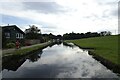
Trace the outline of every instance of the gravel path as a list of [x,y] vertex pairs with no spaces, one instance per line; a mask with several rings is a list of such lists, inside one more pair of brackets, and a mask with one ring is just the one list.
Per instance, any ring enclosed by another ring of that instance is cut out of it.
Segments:
[[[49,43],[50,42],[44,42],[46,43],[42,43],[29,46],[22,47],[19,49],[25,49],[30,48],[35,46],[42,45]],[[8,49],[2,50],[3,55],[4,54],[9,52],[10,53],[16,50],[15,48],[11,48],[13,49]]]

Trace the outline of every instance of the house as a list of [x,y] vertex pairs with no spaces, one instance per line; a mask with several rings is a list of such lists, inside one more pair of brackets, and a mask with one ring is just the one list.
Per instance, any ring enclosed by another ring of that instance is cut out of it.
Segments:
[[3,44],[5,41],[6,43],[13,42],[13,43],[17,41],[15,40],[20,40],[18,41],[23,42],[25,34],[22,30],[15,25],[10,25],[6,26],[2,26],[2,34],[3,42],[2,40]]

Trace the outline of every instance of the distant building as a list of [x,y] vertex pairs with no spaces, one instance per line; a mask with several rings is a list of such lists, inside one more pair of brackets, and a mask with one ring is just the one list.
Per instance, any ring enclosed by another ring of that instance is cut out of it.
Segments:
[[22,41],[24,39],[25,35],[25,33],[19,28],[15,25],[10,25],[6,26],[2,26],[2,34],[3,36],[1,37],[5,39],[1,42],[4,42],[4,40],[8,42],[15,42],[17,40]]

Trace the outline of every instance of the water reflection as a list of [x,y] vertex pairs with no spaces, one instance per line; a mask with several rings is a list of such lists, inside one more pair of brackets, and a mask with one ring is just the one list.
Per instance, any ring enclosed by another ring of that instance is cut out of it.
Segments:
[[31,55],[20,56],[16,55],[12,56],[7,56],[3,58],[2,63],[2,70],[7,69],[9,72],[9,70],[16,71],[27,59],[32,62],[34,62],[39,61],[37,60],[41,57],[42,51],[43,50],[39,50],[35,52],[30,54]]
[[[35,62],[39,60],[40,57],[41,59],[42,50],[39,50],[33,53],[28,54],[30,55],[21,56],[17,55],[11,56],[7,56],[2,58],[2,70],[6,69],[6,70],[10,71],[8,70],[16,71],[27,59],[31,62]],[[59,44],[57,45],[61,44],[61,42],[59,43],[54,43],[48,46],[51,47],[55,45],[55,44]]]
[[72,47],[77,47],[72,43],[67,43],[63,42],[63,45],[69,47],[67,46],[74,48]]
[[[52,45],[46,48],[41,51],[37,51],[36,53],[19,58],[18,57],[14,59],[11,58],[6,58],[9,59],[8,61],[6,60],[2,63],[4,64],[3,69],[3,78],[117,78],[117,75],[108,69],[100,63],[94,59],[88,53],[88,51],[85,51],[76,46],[72,47],[70,47],[64,44],[54,44],[56,45]],[[11,70],[13,71],[8,71],[8,69]],[[14,70],[11,68],[15,68]],[[9,60],[11,59],[11,61]],[[11,66],[12,65],[14,66]]]
[[2,70],[7,69],[9,71],[10,70],[15,71],[25,62],[25,58],[21,58],[17,59],[11,58],[11,60],[7,60],[6,62],[3,58],[2,66]]
[[37,52],[27,56],[27,60],[28,59],[30,60],[28,61],[35,62],[39,60],[40,57],[41,59],[42,50],[38,51]]

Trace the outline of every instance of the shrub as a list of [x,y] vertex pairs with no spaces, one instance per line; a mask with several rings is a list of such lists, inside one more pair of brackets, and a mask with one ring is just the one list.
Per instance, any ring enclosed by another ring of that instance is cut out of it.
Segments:
[[6,46],[8,48],[14,48],[15,47],[15,43],[7,43]]

